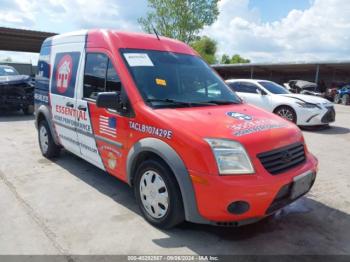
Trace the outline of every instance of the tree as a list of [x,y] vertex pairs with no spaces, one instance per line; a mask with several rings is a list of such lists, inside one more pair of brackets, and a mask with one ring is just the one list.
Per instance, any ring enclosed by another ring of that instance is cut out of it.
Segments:
[[250,63],[250,60],[248,59],[246,59],[237,54],[233,55],[230,59],[229,55],[225,54],[223,54],[220,61],[221,64],[235,64],[246,63]]
[[212,39],[206,36],[203,36],[198,40],[191,43],[192,48],[196,50],[204,60],[206,60],[208,64],[213,64],[217,62],[216,60],[217,42]]
[[250,63],[250,60],[248,59],[242,58],[240,55],[236,54],[232,56],[230,63],[233,64],[239,64]]
[[211,25],[217,18],[219,12],[217,4],[219,0],[148,0],[149,11],[144,18],[139,18],[138,21],[141,25],[144,31],[149,33],[153,33],[153,26],[161,35],[180,40],[186,43],[190,43],[198,39],[198,34],[203,27],[207,25]]
[[231,57],[230,59],[229,55],[225,54],[223,54],[220,61],[221,64],[230,64],[231,62]]

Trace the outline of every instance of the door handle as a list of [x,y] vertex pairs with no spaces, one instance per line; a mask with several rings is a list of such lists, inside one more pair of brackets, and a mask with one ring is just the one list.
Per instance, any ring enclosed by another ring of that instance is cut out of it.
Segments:
[[84,106],[82,105],[79,105],[78,108],[78,110],[85,111],[88,109]]
[[74,108],[74,104],[71,102],[67,102],[66,105],[67,107]]

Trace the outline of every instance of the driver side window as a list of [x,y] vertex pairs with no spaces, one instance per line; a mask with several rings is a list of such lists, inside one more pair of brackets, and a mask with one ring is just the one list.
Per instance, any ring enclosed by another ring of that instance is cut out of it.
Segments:
[[84,73],[84,98],[96,100],[98,94],[102,92],[122,92],[122,84],[118,75],[113,65],[111,60],[105,54],[97,53],[88,53],[86,56],[86,61]]

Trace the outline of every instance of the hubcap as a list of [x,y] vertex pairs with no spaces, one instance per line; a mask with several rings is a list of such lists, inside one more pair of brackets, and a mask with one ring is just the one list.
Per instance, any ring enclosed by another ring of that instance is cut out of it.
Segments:
[[280,109],[277,113],[279,116],[285,119],[293,122],[294,118],[293,113],[288,109]]
[[140,182],[140,195],[143,206],[149,215],[153,217],[158,219],[164,217],[167,212],[169,204],[168,195],[168,191],[164,181],[160,175],[156,172],[151,170],[145,172],[142,176]]
[[43,126],[42,125],[39,132],[40,142],[40,146],[42,150],[43,153],[46,153],[48,149],[48,133],[45,127]]

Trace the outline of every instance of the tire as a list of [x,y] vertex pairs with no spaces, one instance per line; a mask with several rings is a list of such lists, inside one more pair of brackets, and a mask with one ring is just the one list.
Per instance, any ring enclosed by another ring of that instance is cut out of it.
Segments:
[[340,94],[336,94],[334,97],[334,102],[335,104],[339,104],[341,101]]
[[143,215],[148,222],[154,226],[163,229],[169,229],[183,222],[184,220],[184,211],[181,193],[174,175],[166,164],[159,160],[149,159],[141,163],[136,172],[135,176],[134,191],[136,200]]
[[280,106],[274,110],[274,113],[278,115],[286,120],[287,120],[296,124],[297,120],[297,116],[293,108],[292,108],[288,106]]
[[342,104],[345,105],[349,105],[350,103],[350,95],[348,94],[344,94],[341,100]]
[[60,152],[60,146],[56,145],[51,134],[50,129],[46,120],[44,120],[39,123],[38,131],[38,135],[39,145],[42,155],[47,158],[50,159],[58,156]]
[[23,108],[23,111],[26,116],[27,115],[33,115],[34,111],[34,106],[32,105],[27,106],[29,107]]

